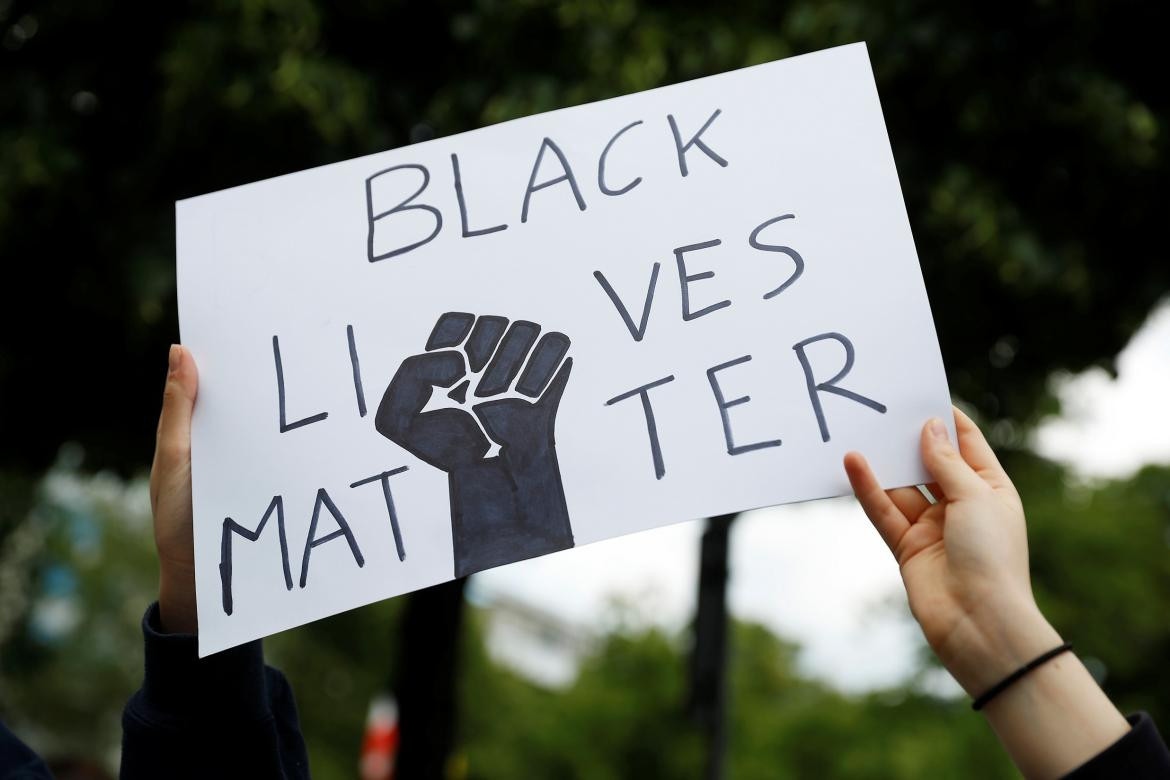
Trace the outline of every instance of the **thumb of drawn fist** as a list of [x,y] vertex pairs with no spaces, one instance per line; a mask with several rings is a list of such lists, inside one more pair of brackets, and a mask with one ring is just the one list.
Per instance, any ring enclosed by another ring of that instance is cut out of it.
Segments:
[[[521,319],[510,323],[505,317],[449,312],[441,315],[430,335],[424,353],[404,359],[386,390],[375,417],[375,427],[381,434],[429,464],[449,472],[497,455],[516,464],[551,453],[555,417],[573,362],[566,356],[571,340],[559,331],[540,334],[540,325]],[[450,389],[446,394],[436,394],[436,389]]]

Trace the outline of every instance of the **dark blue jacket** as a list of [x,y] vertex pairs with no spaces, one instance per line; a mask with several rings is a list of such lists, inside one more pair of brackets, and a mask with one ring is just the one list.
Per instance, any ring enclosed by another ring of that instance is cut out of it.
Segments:
[[[281,672],[264,664],[260,640],[198,660],[195,635],[161,633],[157,602],[149,607],[142,622],[145,641],[145,669],[142,687],[131,697],[124,710],[121,776],[125,780],[169,778],[254,778],[309,779],[308,759],[291,688]],[[52,776],[42,760],[9,731],[0,724],[0,780],[42,780]]]

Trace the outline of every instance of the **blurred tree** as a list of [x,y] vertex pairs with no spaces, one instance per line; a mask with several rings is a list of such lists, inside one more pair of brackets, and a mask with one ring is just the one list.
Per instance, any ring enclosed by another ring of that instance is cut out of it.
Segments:
[[[468,677],[478,692],[465,700],[467,730],[462,755],[471,780],[523,777],[581,780],[701,777],[706,763],[702,738],[681,711],[686,689],[681,683],[685,657],[679,639],[652,628],[624,626],[605,636],[573,686],[561,693],[542,691],[481,659],[468,662]],[[746,780],[782,777],[851,778],[1011,778],[1017,775],[986,724],[970,715],[966,702],[942,700],[904,689],[856,697],[845,696],[801,675],[796,667],[797,647],[780,640],[761,626],[735,622],[730,667],[732,716],[727,760],[729,777]],[[486,669],[491,672],[481,689],[479,679]]]
[[126,482],[111,474],[81,475],[66,460],[49,473],[37,489],[37,509],[0,547],[0,570],[5,580],[4,601],[19,593],[24,596],[16,610],[0,618],[0,718],[29,737],[49,760],[88,758],[98,760],[116,771],[121,734],[121,707],[142,678],[142,616],[157,589],[156,570],[146,482],[142,478]]
[[706,762],[703,777],[714,780],[722,777],[726,744],[726,660],[729,617],[726,591],[729,567],[729,537],[735,513],[708,519],[706,528],[701,539],[697,602],[689,669],[689,689],[686,708],[693,721],[699,726],[705,740]]
[[[1169,87],[1154,64],[1170,10],[1166,4],[1122,0],[1112,3],[937,4],[919,0],[860,0],[706,3],[621,0],[481,0],[429,3],[297,0],[149,4],[0,1],[0,258],[8,271],[0,325],[0,543],[28,517],[41,476],[66,440],[83,444],[88,468],[127,468],[148,462],[165,346],[176,339],[172,200],[502,120],[862,39],[868,42],[953,390],[983,414],[998,445],[1020,446],[1027,426],[1056,407],[1047,386],[1051,372],[1111,363],[1170,282],[1159,248],[1166,212]],[[1113,682],[1134,695],[1157,688],[1149,653],[1166,652],[1165,635],[1127,606],[1115,615],[1102,606],[1099,626],[1136,631],[1139,645],[1096,650]],[[1077,535],[1062,525],[1037,573],[1096,599],[1091,578],[1069,571]],[[1150,552],[1115,540],[1117,597],[1134,597],[1157,569]],[[1099,500],[1099,511],[1131,510],[1126,490],[1144,496],[1154,473]],[[1067,512],[1077,490],[1050,495],[1050,516],[1100,517]],[[1118,533],[1130,533],[1132,517],[1118,514]],[[1148,540],[1149,528],[1132,526],[1135,537]],[[1142,565],[1119,565],[1130,551]]]
[[173,200],[505,119],[673,82],[855,40],[868,41],[953,389],[990,419],[1026,424],[1053,407],[1046,383],[1051,371],[1109,364],[1168,286],[1169,267],[1158,260],[1164,207],[1169,86],[1149,64],[1167,17],[1165,3],[1055,4],[1037,0],[1000,7],[907,0],[722,4],[717,14],[705,3],[565,0],[385,3],[295,0],[137,5],[102,0],[78,4],[5,1],[0,10],[0,255],[9,270],[10,295],[0,313],[0,463],[6,474],[40,474],[66,439],[84,443],[90,467],[142,463],[147,457],[166,343],[175,339]]
[[[40,484],[34,518],[0,546],[0,717],[50,755],[94,758],[116,765],[120,708],[142,679],[140,617],[155,589],[146,480],[123,481],[111,474],[83,475],[66,459]],[[687,715],[687,639],[648,625],[650,618],[619,612],[584,661],[576,680],[563,690],[541,688],[491,660],[483,643],[485,612],[472,610],[459,642],[461,673],[455,755],[448,776],[476,780],[499,778],[693,778],[701,775],[706,759],[702,735]],[[1131,479],[1083,485],[1062,468],[1025,453],[1007,453],[1006,464],[1021,488],[1028,512],[1037,597],[1057,628],[1070,639],[1123,711],[1148,710],[1161,723],[1170,722],[1170,685],[1162,668],[1170,642],[1170,467],[1146,468]],[[864,695],[843,694],[801,673],[798,648],[757,625],[730,623],[726,776],[740,780],[781,777],[866,778],[1006,778],[1016,776],[986,723],[970,714],[968,702],[930,696],[918,682]],[[293,685],[315,778],[353,777],[369,698],[387,684],[387,661],[404,635],[403,600],[389,600],[328,618],[266,639],[268,660],[284,670]],[[27,605],[11,605],[13,589],[28,594]]]
[[1009,461],[1012,474],[1018,479],[1028,512],[1030,549],[1037,598],[1049,619],[1077,649],[1104,688],[1125,711],[1146,710],[1161,724],[1170,723],[1170,678],[1163,665],[1170,656],[1170,530],[1170,467],[1146,467],[1130,479],[1085,485],[1051,463],[1021,453]]

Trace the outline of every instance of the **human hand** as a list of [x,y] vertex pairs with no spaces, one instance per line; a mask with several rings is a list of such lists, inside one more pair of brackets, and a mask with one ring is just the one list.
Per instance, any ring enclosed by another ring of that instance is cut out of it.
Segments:
[[1030,581],[1025,520],[1020,497],[978,428],[964,413],[954,409],[959,448],[952,445],[941,420],[930,420],[921,432],[922,462],[936,482],[927,487],[938,503],[932,503],[914,486],[883,491],[863,456],[851,451],[843,463],[857,498],[899,564],[911,611],[936,655],[968,693],[976,697],[1022,665],[1061,643],[1059,635],[1046,621],[1035,604]]
[[181,345],[171,345],[169,364],[156,440],[156,448],[151,470],[150,489],[155,541],[160,567],[159,606],[162,628],[169,633],[197,633],[193,541],[190,428],[198,381],[194,360]]

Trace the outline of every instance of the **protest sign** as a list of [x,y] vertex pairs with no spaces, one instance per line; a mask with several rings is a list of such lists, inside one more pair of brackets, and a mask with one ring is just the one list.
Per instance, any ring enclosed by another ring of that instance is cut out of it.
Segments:
[[849,448],[865,452],[885,485],[924,482],[917,444],[921,425],[931,415],[950,419],[947,386],[926,295],[866,49],[857,44],[544,114],[184,200],[176,204],[181,335],[199,367],[200,385],[193,426],[193,492],[201,655],[357,606],[510,562],[676,521],[849,492],[840,459]]

